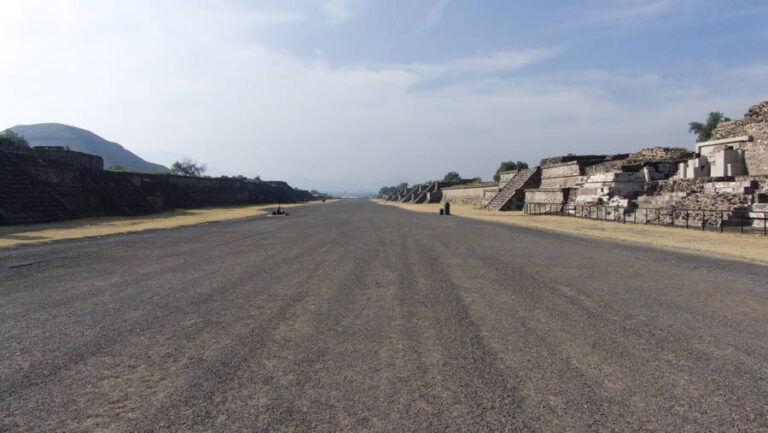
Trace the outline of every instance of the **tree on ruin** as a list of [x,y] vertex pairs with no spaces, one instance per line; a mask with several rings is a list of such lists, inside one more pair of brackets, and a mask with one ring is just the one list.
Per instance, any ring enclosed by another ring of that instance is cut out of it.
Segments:
[[720,112],[710,112],[707,119],[704,123],[698,122],[689,122],[689,132],[697,134],[697,141],[702,142],[709,141],[712,137],[714,131],[718,124],[722,122],[730,121],[732,120]]
[[505,161],[501,163],[494,176],[494,181],[498,182],[500,179],[500,173],[505,171],[518,170],[528,168],[528,163],[521,161],[512,162],[514,161]]
[[462,179],[458,172],[453,171],[449,171],[445,176],[444,175],[443,182],[458,182],[462,180]]
[[24,147],[28,148],[30,147],[26,139],[20,135],[9,129],[6,129],[4,132],[0,133],[0,138],[3,138],[20,147]]
[[181,161],[176,161],[171,167],[171,172],[178,175],[189,176],[193,176],[200,177],[205,173],[207,169],[205,164],[201,164],[188,158]]

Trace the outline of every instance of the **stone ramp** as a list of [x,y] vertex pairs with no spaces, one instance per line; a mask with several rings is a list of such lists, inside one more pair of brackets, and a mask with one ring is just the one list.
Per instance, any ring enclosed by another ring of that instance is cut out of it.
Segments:
[[24,224],[57,221],[72,218],[69,209],[50,191],[44,186],[40,184],[18,164],[10,153],[0,152],[0,222],[8,224]]
[[524,199],[524,189],[533,185],[540,177],[540,169],[536,167],[521,170],[487,203],[486,208],[499,211],[504,210],[508,210],[513,206],[515,202],[523,203]]

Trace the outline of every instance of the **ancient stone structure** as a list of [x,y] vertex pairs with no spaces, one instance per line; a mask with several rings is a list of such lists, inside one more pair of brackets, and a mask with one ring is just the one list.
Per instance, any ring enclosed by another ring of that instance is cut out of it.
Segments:
[[742,120],[724,122],[719,125],[713,133],[713,140],[730,139],[747,136],[752,138],[738,147],[743,150],[746,174],[753,176],[768,176],[768,100],[750,108]]
[[498,191],[494,195],[485,205],[488,209],[500,211],[505,210],[517,210],[522,208],[524,204],[525,194],[526,189],[539,185],[541,180],[541,171],[539,167],[535,167],[501,173]]
[[743,136],[697,143],[697,154],[695,158],[679,163],[678,177],[682,179],[694,179],[704,177],[711,177],[716,178],[746,175],[745,149],[753,139],[749,136]]
[[568,203],[581,205],[586,204],[595,204],[628,205],[630,200],[635,198],[644,193],[646,185],[650,182],[667,179],[674,176],[676,168],[680,162],[692,156],[692,152],[679,148],[673,148],[655,147],[642,150],[625,158],[621,155],[615,156],[609,161],[588,166],[585,170],[585,176],[573,185],[573,193],[569,197]]
[[522,204],[536,204],[536,212],[564,212],[587,215],[600,214],[601,218],[642,222],[651,221],[666,224],[683,220],[685,225],[714,227],[747,222],[759,228],[768,228],[768,101],[751,107],[742,120],[721,123],[715,130],[711,141],[697,143],[695,151],[679,148],[656,147],[644,149],[633,154],[565,156],[543,159],[538,168],[500,173],[500,182],[454,186],[426,184],[403,190],[391,195],[388,199],[415,202],[436,202],[420,198],[434,190],[447,203],[476,205],[501,210],[519,209]]
[[405,203],[439,203],[443,198],[443,192],[446,188],[450,188],[456,186],[464,185],[472,182],[472,180],[462,180],[455,182],[428,182],[401,189],[388,195],[385,199],[391,201],[397,201]]
[[580,156],[570,155],[568,156],[542,159],[541,164],[541,182],[537,188],[530,188],[525,190],[525,202],[546,204],[551,205],[553,209],[558,209],[568,202],[571,197],[571,191],[575,189],[577,185],[586,182],[587,168],[595,165],[609,163],[625,159],[630,155],[592,155]]
[[445,188],[442,189],[442,203],[464,204],[476,206],[483,206],[499,192],[499,185],[496,181],[463,185],[459,185]]
[[312,200],[310,193],[292,188],[283,182],[251,182],[222,178],[203,178],[158,174],[105,171],[100,157],[59,147],[23,148],[0,138],[0,224],[30,223],[61,220],[79,217],[111,215],[142,215],[169,209],[259,203],[281,203]]
[[749,216],[756,227],[765,227],[765,211],[768,211],[768,101],[750,107],[743,119],[721,123],[715,130],[711,141],[697,143],[695,156],[679,165],[676,179],[649,185],[644,194],[637,202],[639,206],[663,206],[682,209],[715,209],[729,211],[723,215],[703,216],[695,222],[699,225],[703,219],[707,225],[728,224],[731,218]]

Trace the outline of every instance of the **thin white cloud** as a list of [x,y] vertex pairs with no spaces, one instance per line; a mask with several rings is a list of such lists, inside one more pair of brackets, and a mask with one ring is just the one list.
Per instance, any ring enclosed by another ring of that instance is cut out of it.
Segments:
[[756,64],[747,66],[734,69],[728,72],[728,75],[734,79],[760,79],[768,81],[768,64]]
[[612,0],[608,6],[597,7],[586,11],[583,14],[581,20],[588,23],[605,22],[630,21],[651,18],[671,10],[679,4],[680,0]]
[[540,49],[510,50],[496,52],[488,55],[461,58],[441,63],[419,63],[399,65],[391,65],[389,68],[406,71],[416,74],[421,78],[433,78],[437,76],[471,74],[496,74],[514,71],[555,57],[560,53],[560,49],[544,48]]
[[258,25],[275,25],[296,23],[306,21],[307,17],[300,13],[293,11],[252,11],[254,12],[232,14],[234,19],[239,19],[249,21],[253,24]]
[[328,24],[340,24],[350,20],[354,15],[350,1],[351,0],[323,0],[320,6],[320,11],[323,18]]
[[418,29],[419,32],[424,32],[429,30],[439,25],[442,20],[443,15],[445,10],[452,0],[438,0],[429,7],[427,12]]

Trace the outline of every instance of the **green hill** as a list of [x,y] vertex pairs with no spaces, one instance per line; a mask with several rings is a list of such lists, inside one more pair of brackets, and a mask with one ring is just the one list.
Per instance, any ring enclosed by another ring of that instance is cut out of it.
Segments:
[[9,129],[25,138],[31,146],[63,146],[78,151],[98,155],[104,159],[105,167],[119,166],[132,170],[144,172],[169,172],[168,167],[146,161],[123,147],[120,144],[108,141],[90,131],[67,125],[55,123],[44,123],[29,125],[18,125]]

